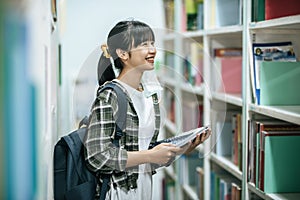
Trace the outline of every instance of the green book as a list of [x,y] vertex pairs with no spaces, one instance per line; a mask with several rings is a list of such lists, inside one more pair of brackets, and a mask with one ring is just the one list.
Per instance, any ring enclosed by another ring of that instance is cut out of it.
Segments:
[[185,0],[185,10],[187,17],[187,30],[196,30],[197,28],[197,8],[195,0]]
[[260,82],[261,86],[260,93],[260,97],[261,105],[300,105],[300,95],[299,91],[300,79],[300,62],[285,62],[273,61],[267,62],[269,61],[262,61],[260,69]]
[[300,131],[272,131],[264,132],[264,193],[300,193],[300,186],[299,182],[300,178],[300,161],[299,157],[300,147]]
[[257,22],[265,20],[265,0],[252,0],[252,22]]
[[255,160],[256,158],[256,162],[255,171],[256,169],[255,176],[256,176],[255,179],[255,185],[257,189],[259,186],[259,178],[260,173],[259,171],[260,163],[259,161],[260,159],[259,155],[260,157],[259,151],[260,153],[260,132],[257,132],[256,135],[256,155]]

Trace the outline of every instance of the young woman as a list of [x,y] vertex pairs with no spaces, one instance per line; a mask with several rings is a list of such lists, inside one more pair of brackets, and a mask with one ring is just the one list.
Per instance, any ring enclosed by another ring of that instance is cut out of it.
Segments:
[[99,91],[91,109],[90,123],[85,144],[86,148],[85,154],[88,166],[93,172],[108,173],[113,172],[111,180],[111,187],[105,199],[152,199],[152,175],[155,171],[155,167],[160,166],[167,166],[173,161],[176,155],[192,150],[210,136],[210,131],[203,136],[199,136],[184,148],[180,148],[168,143],[162,143],[149,150],[149,145],[156,142],[160,127],[160,117],[156,94],[152,95],[152,98],[145,95],[144,87],[141,83],[143,73],[154,69],[154,60],[156,55],[155,38],[153,31],[148,25],[139,21],[131,20],[129,21],[122,21],[116,24],[109,33],[107,41],[107,45],[103,46],[103,52],[100,58],[98,66],[98,77],[99,89],[109,82],[113,82],[126,93],[128,102],[126,127],[125,134],[120,140],[120,146],[118,149],[112,142],[113,135],[115,131],[115,116],[118,110],[116,95],[113,90],[107,89],[100,93]]

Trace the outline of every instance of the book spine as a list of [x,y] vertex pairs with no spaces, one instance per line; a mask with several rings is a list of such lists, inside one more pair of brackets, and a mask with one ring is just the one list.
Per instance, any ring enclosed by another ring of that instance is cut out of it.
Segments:
[[242,48],[218,48],[214,49],[214,57],[229,57],[242,56]]

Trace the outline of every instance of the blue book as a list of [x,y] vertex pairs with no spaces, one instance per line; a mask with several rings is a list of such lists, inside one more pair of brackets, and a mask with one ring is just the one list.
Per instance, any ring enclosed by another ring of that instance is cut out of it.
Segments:
[[203,2],[199,2],[201,3],[198,3],[197,8],[197,28],[198,30],[202,30],[204,27],[204,6]]

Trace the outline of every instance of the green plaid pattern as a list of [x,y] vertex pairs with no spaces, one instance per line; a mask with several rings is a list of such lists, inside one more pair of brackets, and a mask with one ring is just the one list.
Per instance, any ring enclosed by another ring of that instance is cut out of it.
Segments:
[[[116,93],[111,89],[107,89],[100,93],[97,91],[97,97],[92,106],[87,137],[85,143],[85,158],[87,162],[87,166],[93,171],[103,174],[108,174],[113,172],[112,179],[115,186],[126,189],[127,190],[137,188],[136,182],[138,177],[138,166],[129,169],[125,169],[127,160],[127,151],[138,151],[138,134],[139,120],[131,99],[130,98],[125,88],[117,82],[114,81],[126,94],[128,104],[127,111],[125,134],[120,140],[120,148],[117,148],[112,142],[116,129],[115,121],[118,108]],[[152,95],[155,113],[155,132],[151,142],[152,143],[156,142],[160,126],[160,117],[159,106],[156,95]],[[155,173],[154,169],[153,165],[153,173]],[[102,182],[101,177],[100,180]]]

